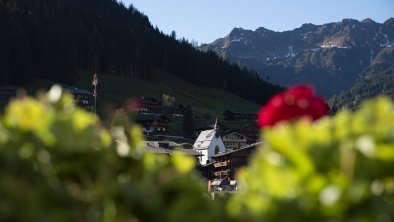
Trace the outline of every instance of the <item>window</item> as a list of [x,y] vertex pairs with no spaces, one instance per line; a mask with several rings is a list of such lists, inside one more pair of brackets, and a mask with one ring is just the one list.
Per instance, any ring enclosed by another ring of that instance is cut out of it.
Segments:
[[219,146],[217,144],[215,147],[215,154],[218,154],[220,150]]

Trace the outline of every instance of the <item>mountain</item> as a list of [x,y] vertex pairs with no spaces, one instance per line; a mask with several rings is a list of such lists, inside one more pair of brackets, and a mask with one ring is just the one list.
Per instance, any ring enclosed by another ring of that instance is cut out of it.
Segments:
[[360,104],[360,102],[366,99],[370,99],[380,95],[384,95],[394,99],[394,69],[389,70],[375,74],[362,79],[356,82],[349,90],[342,92],[338,95],[333,96],[329,101],[329,105],[333,110],[337,110],[343,108],[347,108],[353,110]]
[[263,28],[259,28],[254,31],[235,28],[226,37],[218,39],[212,43],[200,46],[201,51],[213,51],[229,62],[257,70],[260,76],[274,83],[286,86],[301,83],[309,83],[315,86],[318,92],[327,98],[342,91],[347,89],[354,84],[357,79],[363,78],[394,67],[394,18],[390,18],[382,24],[377,23],[370,19],[359,21],[351,19],[345,19],[340,22],[330,23],[322,25],[305,24],[300,27],[290,31],[276,32]]
[[256,73],[230,64],[218,57],[215,53],[197,51],[186,39],[177,39],[175,31],[170,35],[163,34],[159,29],[152,26],[148,18],[131,5],[127,7],[114,0],[0,0],[0,82],[9,84],[22,85],[37,78],[74,85],[81,78],[78,74],[82,71],[91,73],[108,74],[113,76],[124,77],[130,81],[138,79],[154,82],[161,73],[167,73],[204,88],[214,88],[231,92],[243,98],[262,104],[282,88],[261,80]]

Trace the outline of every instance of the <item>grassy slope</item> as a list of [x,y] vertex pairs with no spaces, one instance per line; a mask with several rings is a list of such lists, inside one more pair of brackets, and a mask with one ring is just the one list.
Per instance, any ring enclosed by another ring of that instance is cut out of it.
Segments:
[[[137,79],[101,74],[98,75],[99,80],[98,87],[98,109],[108,103],[113,103],[120,107],[126,99],[134,97],[139,97],[143,96],[147,98],[152,97],[161,101],[163,94],[168,94],[175,97],[177,104],[181,104],[185,106],[189,104],[192,108],[194,114],[198,119],[195,121],[207,121],[203,118],[207,113],[212,117],[208,122],[213,122],[216,118],[230,128],[236,128],[241,125],[245,125],[245,122],[235,122],[223,121],[222,113],[226,110],[231,110],[247,112],[257,112],[261,105],[259,105],[239,97],[227,91],[216,89],[202,88],[172,75],[161,73],[152,81],[146,81]],[[25,86],[30,94],[34,94],[34,92],[40,89],[48,89],[55,83],[51,81],[40,79],[37,80]],[[86,89],[92,92],[91,79],[93,75],[82,71],[76,87]],[[176,134],[182,134],[182,120],[174,120],[170,125],[170,130]]]
[[[121,105],[125,99],[138,96],[151,97],[161,100],[163,94],[168,94],[174,96],[177,104],[187,105],[188,104],[192,107],[194,114],[201,117],[205,114],[209,114],[214,118],[222,118],[222,112],[228,109],[249,112],[257,112],[259,105],[239,97],[226,91],[217,89],[207,89],[199,87],[174,76],[162,73],[153,81],[149,82],[141,80],[122,77],[117,77],[103,74],[99,74],[98,94],[102,101],[113,101]],[[78,86],[88,89],[92,88],[90,87],[92,75],[88,73],[82,73],[79,81]]]

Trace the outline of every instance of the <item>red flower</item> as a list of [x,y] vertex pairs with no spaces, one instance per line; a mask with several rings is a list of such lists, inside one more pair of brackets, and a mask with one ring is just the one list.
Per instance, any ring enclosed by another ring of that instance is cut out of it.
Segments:
[[328,107],[324,100],[320,97],[316,96],[313,89],[308,86],[295,86],[290,88],[284,92],[276,95],[270,99],[266,105],[259,111],[258,116],[258,125],[262,128],[272,126],[281,121],[289,121],[301,117],[306,117],[315,120],[325,115],[326,115]]

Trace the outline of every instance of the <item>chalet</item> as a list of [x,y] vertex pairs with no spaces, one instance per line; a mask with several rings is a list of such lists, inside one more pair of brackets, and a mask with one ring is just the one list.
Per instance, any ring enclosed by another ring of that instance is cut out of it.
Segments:
[[145,144],[149,146],[156,147],[158,147],[171,150],[175,149],[179,147],[180,147],[180,145],[172,141],[165,140],[163,141],[145,141]]
[[193,149],[189,149],[185,148],[182,145],[184,144],[179,144],[172,141],[144,141],[145,145],[143,147],[145,152],[155,153],[160,154],[165,154],[170,155],[175,151],[179,151],[183,153],[184,155],[189,156],[194,156],[197,160],[201,155],[202,157],[202,154]]
[[221,138],[219,134],[218,129],[215,124],[214,128],[209,130],[202,131],[199,135],[193,146],[193,149],[197,151],[203,155],[199,159],[200,164],[203,165],[208,163],[212,161],[211,157],[216,154],[220,152],[224,152],[225,151],[225,147]]
[[180,143],[179,145],[184,149],[193,149],[193,144],[189,143]]
[[162,103],[159,101],[153,98],[146,98],[142,97],[139,102],[138,113],[148,115],[157,115],[162,114]]
[[238,149],[250,143],[251,139],[243,135],[236,132],[232,132],[232,133],[225,135],[222,139],[225,146],[227,150],[233,150]]
[[252,125],[245,126],[235,131],[238,133],[245,136],[251,140],[250,143],[253,143],[258,141],[260,137],[260,130],[256,123]]
[[183,119],[184,117],[185,107],[182,105],[177,105],[179,106],[175,106],[171,113],[171,114],[173,118]]
[[136,122],[142,126],[144,134],[148,136],[156,134],[164,134],[167,132],[169,119],[163,115],[138,115],[135,120]]
[[183,119],[184,115],[185,107],[182,105],[165,105],[160,101],[153,98],[146,98],[142,97],[140,100],[139,98],[137,112],[141,114],[150,115],[164,115],[171,118],[182,119]]
[[145,152],[149,153],[162,154],[171,155],[169,154],[173,151],[169,149],[168,149],[155,146],[154,146],[150,144],[146,144],[146,145],[142,147],[144,151]]
[[250,113],[238,112],[226,110],[223,114],[224,120],[230,121],[233,120],[256,120],[257,118],[257,114],[255,113]]
[[236,192],[238,188],[237,185],[236,180],[230,180],[230,178],[228,177],[223,179],[219,179],[209,180],[208,183],[208,192],[211,192],[212,198],[215,199],[215,193],[218,192],[226,191],[227,193]]
[[250,156],[257,148],[263,144],[262,142],[249,145],[236,150],[228,151],[219,153],[211,157],[214,161],[212,164],[213,166],[211,174],[217,179],[222,179],[234,180],[234,175],[239,168],[247,165]]
[[89,111],[93,111],[94,101],[93,103],[94,98],[92,93],[87,90],[74,87],[63,87],[63,91],[67,93],[69,93],[73,95],[73,99],[75,104]]

